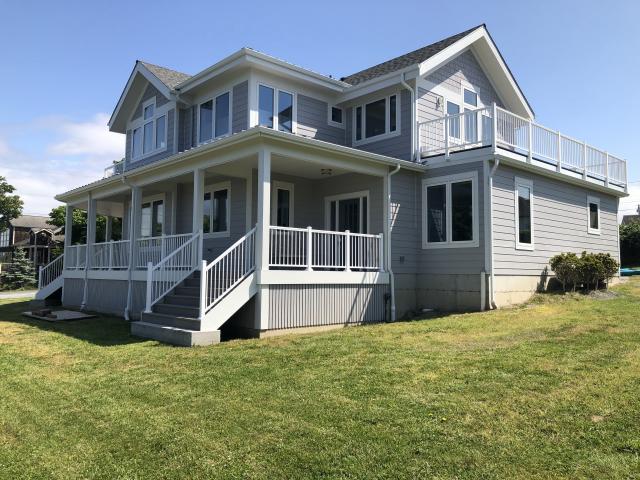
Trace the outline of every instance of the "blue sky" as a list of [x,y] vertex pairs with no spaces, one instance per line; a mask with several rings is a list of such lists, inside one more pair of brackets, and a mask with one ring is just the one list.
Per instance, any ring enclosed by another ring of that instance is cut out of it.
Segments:
[[0,108],[0,174],[8,177],[25,199],[25,213],[45,213],[56,204],[52,195],[100,177],[104,166],[123,155],[123,136],[108,133],[105,125],[137,58],[193,74],[245,45],[322,73],[343,76],[485,22],[489,30],[534,109],[538,122],[628,159],[630,180],[634,181],[631,198],[623,201],[622,208],[627,212],[640,202],[640,145],[638,136],[640,103],[640,42],[636,23],[640,15],[640,1],[515,1],[454,2],[429,0],[381,2],[360,1],[274,2],[157,1],[120,2],[0,0],[1,17],[0,44],[2,104]]

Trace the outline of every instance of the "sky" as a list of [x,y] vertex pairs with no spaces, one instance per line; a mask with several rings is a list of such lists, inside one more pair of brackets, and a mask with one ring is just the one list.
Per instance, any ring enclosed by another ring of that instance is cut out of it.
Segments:
[[621,213],[633,213],[640,202],[640,56],[640,37],[637,33],[640,2],[634,1],[463,1],[429,0],[381,2],[364,1],[242,2],[199,1],[64,1],[0,0],[0,176],[5,176],[25,202],[24,213],[46,214],[57,204],[53,195],[101,178],[104,168],[124,155],[124,136],[108,132],[107,123],[137,58],[193,75],[242,47],[247,46],[310,69],[339,78],[485,22],[536,114],[537,122],[629,160],[630,197],[621,201]]

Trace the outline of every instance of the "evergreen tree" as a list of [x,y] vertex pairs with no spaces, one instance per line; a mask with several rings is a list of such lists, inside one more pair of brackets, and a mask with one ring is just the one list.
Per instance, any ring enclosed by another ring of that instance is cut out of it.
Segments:
[[11,290],[24,288],[35,287],[36,285],[35,273],[32,262],[27,258],[23,249],[15,249],[13,263],[7,265],[0,276],[0,284],[2,288]]

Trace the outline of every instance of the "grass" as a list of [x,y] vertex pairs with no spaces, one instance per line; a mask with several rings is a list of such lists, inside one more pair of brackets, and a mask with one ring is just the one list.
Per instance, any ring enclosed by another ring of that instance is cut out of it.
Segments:
[[106,317],[60,325],[22,319],[25,302],[0,300],[0,478],[154,478],[640,478],[640,278],[616,288],[617,296],[607,300],[578,295],[540,297],[524,307],[493,312],[449,316],[442,319],[358,327],[328,333],[226,343],[208,348],[182,349],[130,338],[123,320]]

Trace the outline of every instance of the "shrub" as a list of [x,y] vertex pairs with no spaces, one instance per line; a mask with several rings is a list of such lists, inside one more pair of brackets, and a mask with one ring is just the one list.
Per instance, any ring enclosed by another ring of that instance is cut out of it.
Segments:
[[610,254],[598,253],[597,254],[582,252],[581,256],[571,253],[562,253],[551,258],[549,263],[557,278],[563,284],[563,289],[565,292],[570,285],[574,291],[577,286],[582,286],[588,290],[591,288],[596,289],[602,284],[606,285],[611,278],[618,272],[619,264]]

